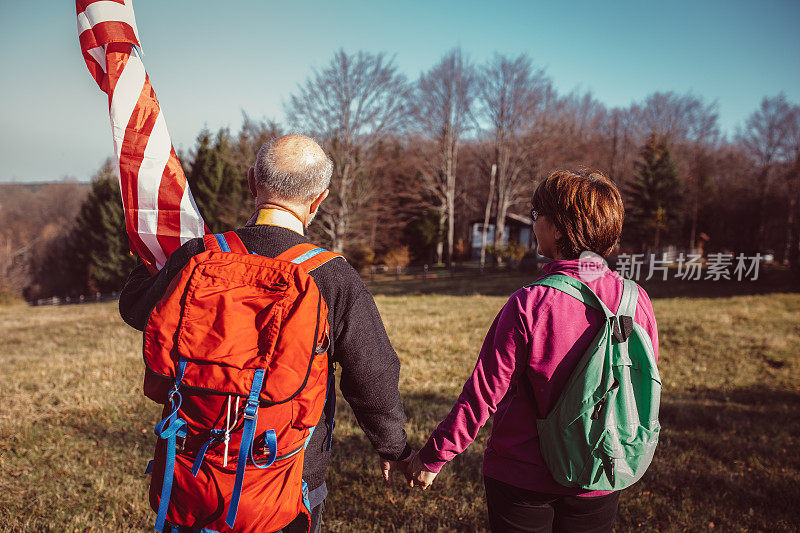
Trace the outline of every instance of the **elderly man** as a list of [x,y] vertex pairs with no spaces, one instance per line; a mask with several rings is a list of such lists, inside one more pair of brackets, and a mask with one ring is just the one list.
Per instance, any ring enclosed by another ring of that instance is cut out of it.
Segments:
[[[341,392],[352,408],[359,423],[379,456],[384,478],[388,480],[392,467],[404,466],[411,454],[403,427],[405,417],[398,390],[400,362],[390,343],[371,294],[354,269],[342,257],[330,261],[310,272],[328,306],[328,318],[332,339],[330,372],[334,373],[336,363],[341,368],[340,381]],[[328,194],[333,165],[318,144],[303,135],[288,135],[266,142],[259,151],[255,165],[248,171],[248,183],[256,204],[256,212],[245,226],[235,231],[249,251],[268,257],[275,257],[297,244],[310,242],[303,234]],[[120,296],[120,312],[125,321],[136,329],[144,330],[149,315],[172,281],[193,256],[204,251],[203,239],[194,239],[187,242],[171,256],[162,270],[152,277],[141,263],[132,272]],[[313,433],[306,452],[303,476],[308,485],[311,508],[311,532],[319,531],[327,491],[325,478],[331,454],[335,394],[331,390],[322,417]],[[305,517],[299,516],[282,531],[306,530]]]

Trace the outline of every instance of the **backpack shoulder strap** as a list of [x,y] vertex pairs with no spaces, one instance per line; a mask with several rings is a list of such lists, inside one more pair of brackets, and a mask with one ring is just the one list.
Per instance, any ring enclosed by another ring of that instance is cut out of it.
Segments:
[[206,250],[214,251],[231,252],[245,254],[249,253],[247,249],[238,236],[235,231],[229,231],[223,234],[207,234],[203,237],[206,248]]
[[289,262],[294,262],[294,260],[300,257],[304,254],[318,248],[318,247],[311,243],[302,243],[291,247],[282,253],[276,256],[275,259],[284,261]]
[[303,243],[290,248],[275,258],[299,265],[304,271],[308,273],[321,266],[329,261],[338,257],[343,257],[340,254],[334,253],[309,243]]
[[608,308],[590,288],[578,279],[561,274],[555,274],[536,281],[527,286],[539,285],[550,287],[565,293],[580,301],[586,305],[602,312],[606,318],[612,318],[615,314],[608,309]]
[[623,277],[623,290],[619,306],[616,315],[619,316],[630,316],[632,319],[635,315],[639,293],[638,286],[634,281]]
[[220,246],[216,238],[216,235],[212,234],[204,234],[203,237],[204,244],[207,251],[222,251]]
[[623,278],[623,289],[622,294],[615,318],[613,332],[616,339],[623,342],[629,338],[634,329],[634,320],[639,294],[638,285],[632,280]]

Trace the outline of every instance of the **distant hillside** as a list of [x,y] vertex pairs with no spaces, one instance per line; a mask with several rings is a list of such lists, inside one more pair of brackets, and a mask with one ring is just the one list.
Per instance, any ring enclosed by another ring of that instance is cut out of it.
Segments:
[[[26,211],[32,216],[42,217],[41,209],[51,211],[54,207],[62,215],[73,216],[78,213],[75,207],[79,207],[90,191],[91,184],[87,182],[66,181],[62,182],[4,183],[0,183],[0,213],[6,216],[0,216],[0,220],[9,216],[9,211],[13,211],[15,216],[23,215]],[[62,209],[56,208],[60,204],[69,206],[64,214]]]
[[71,227],[83,203],[90,192],[91,184],[83,182],[53,182],[49,183],[0,183],[0,243],[9,243],[13,250],[41,236],[45,226],[54,225],[63,232]]
[[4,182],[0,182],[0,201],[15,194],[26,193],[36,193],[45,189],[62,186],[65,184],[75,185],[77,189],[88,192],[91,186],[91,182],[65,181],[44,181],[40,182],[14,182],[10,183]]

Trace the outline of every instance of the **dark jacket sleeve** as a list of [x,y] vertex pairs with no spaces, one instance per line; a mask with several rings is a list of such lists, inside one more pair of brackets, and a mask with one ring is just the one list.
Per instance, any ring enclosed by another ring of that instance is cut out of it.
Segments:
[[171,255],[162,269],[152,276],[142,261],[139,262],[130,274],[120,294],[119,306],[120,314],[125,322],[134,328],[143,331],[150,313],[156,304],[163,296],[172,280],[188,262],[195,255],[203,251],[205,247],[201,238],[189,240]]
[[392,460],[405,459],[411,451],[406,442],[406,434],[403,428],[406,419],[398,388],[399,383],[400,361],[389,341],[377,308],[370,292],[361,284],[362,290],[357,294],[337,325],[334,340],[334,360],[340,363],[342,370],[340,385],[342,394],[351,407],[360,426],[380,456]]

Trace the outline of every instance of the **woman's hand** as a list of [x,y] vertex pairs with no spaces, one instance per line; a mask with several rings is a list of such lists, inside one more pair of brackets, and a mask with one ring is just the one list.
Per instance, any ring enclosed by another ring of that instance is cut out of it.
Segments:
[[424,466],[419,457],[418,452],[413,455],[409,468],[410,477],[409,482],[410,487],[418,486],[425,490],[430,486],[437,475],[437,473],[432,472]]

